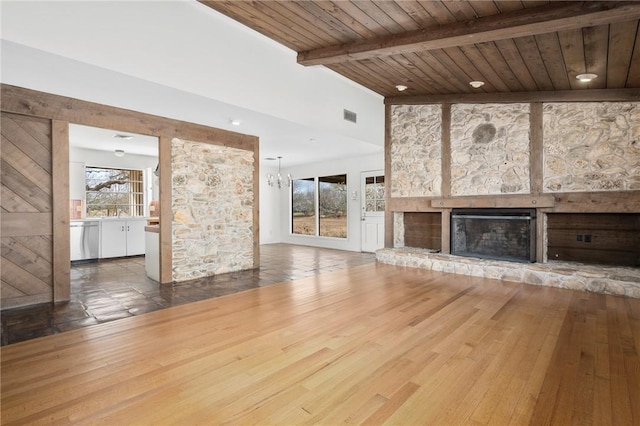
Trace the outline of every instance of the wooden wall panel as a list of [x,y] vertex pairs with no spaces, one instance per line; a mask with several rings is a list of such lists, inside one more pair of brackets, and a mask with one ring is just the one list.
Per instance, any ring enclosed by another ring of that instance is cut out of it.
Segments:
[[442,245],[442,222],[440,213],[424,212],[404,212],[404,226],[405,230],[404,241],[406,247],[410,247],[432,249],[440,250]]
[[640,213],[632,214],[582,214],[578,213],[566,214],[556,214],[550,213],[547,217],[548,249],[549,260],[573,261],[600,264],[631,266],[640,266]]
[[0,198],[0,207],[3,213],[1,245],[0,274],[2,289],[0,298],[2,308],[16,306],[29,303],[51,301],[53,292],[52,287],[53,278],[52,193],[51,121],[45,119],[2,113],[1,118],[1,174],[2,194]]

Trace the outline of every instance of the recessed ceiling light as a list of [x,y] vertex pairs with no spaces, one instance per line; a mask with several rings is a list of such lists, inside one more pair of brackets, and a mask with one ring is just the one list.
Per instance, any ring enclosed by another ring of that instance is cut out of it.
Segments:
[[395,86],[397,90],[401,92],[406,90],[408,87],[405,85],[404,85],[399,84]]
[[116,149],[114,153],[115,156],[119,157],[123,157],[125,155],[125,151],[120,149]]
[[133,136],[124,134],[117,134],[113,135],[114,138],[126,140],[130,140],[134,137]]
[[472,87],[477,89],[478,88],[482,87],[485,83],[482,81],[472,81],[468,83],[472,86]]
[[593,80],[598,77],[597,74],[589,73],[583,73],[585,74],[580,74],[576,76],[577,79],[582,82],[589,82]]
[[241,123],[241,121],[236,119],[232,119],[231,121],[230,119],[230,123],[235,126],[239,126]]

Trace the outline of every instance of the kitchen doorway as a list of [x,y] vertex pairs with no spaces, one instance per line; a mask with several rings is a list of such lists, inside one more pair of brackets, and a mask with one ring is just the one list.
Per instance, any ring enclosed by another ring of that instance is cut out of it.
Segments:
[[71,272],[71,297],[90,281],[94,292],[103,284],[107,286],[117,285],[119,279],[143,284],[149,279],[159,280],[159,265],[156,258],[148,272],[148,253],[159,256],[159,138],[124,131],[69,124],[69,201]]

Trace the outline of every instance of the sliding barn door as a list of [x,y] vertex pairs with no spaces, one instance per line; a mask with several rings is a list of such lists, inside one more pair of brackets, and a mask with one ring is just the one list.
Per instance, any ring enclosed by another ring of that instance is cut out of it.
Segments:
[[1,302],[3,308],[53,301],[53,247],[52,214],[53,210],[52,189],[52,133],[50,120],[3,113],[1,119],[1,193],[0,197],[1,231],[1,262],[0,266],[1,288]]

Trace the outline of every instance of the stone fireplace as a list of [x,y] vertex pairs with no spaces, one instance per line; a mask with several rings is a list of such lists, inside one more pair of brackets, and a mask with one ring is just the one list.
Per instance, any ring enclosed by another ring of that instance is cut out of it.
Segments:
[[388,189],[385,248],[377,252],[377,260],[386,263],[509,281],[640,297],[640,130],[640,103],[634,99],[590,102],[546,100],[497,103],[438,103],[413,99],[409,104],[398,98],[387,103],[388,124],[386,178]]
[[536,209],[454,209],[451,213],[451,254],[461,256],[522,262],[535,262],[536,250]]

